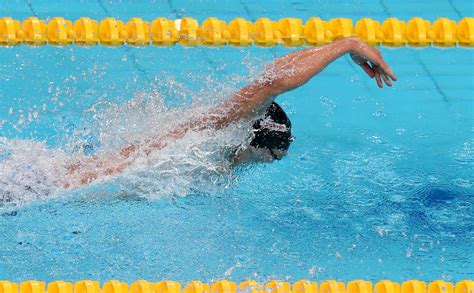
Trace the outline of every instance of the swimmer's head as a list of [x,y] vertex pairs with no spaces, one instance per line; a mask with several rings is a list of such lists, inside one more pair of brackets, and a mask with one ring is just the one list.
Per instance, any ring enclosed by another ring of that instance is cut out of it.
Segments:
[[260,161],[269,162],[282,159],[286,155],[290,145],[294,139],[291,133],[291,122],[281,107],[277,103],[272,103],[267,109],[264,117],[254,122],[252,130],[252,139],[248,148],[237,153],[236,161],[241,162],[251,162]]

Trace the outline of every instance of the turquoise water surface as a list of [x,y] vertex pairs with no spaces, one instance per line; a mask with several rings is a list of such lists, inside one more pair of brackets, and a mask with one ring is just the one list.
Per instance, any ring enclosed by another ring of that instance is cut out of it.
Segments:
[[[393,88],[380,89],[345,55],[306,85],[277,99],[292,120],[295,139],[286,158],[275,163],[246,166],[232,169],[217,157],[222,144],[230,146],[244,136],[237,127],[216,133],[194,134],[162,153],[158,161],[144,164],[118,178],[77,190],[58,192],[52,183],[61,172],[59,160],[81,151],[87,155],[104,153],[152,132],[160,132],[184,120],[187,114],[224,99],[257,75],[266,62],[295,49],[283,48],[250,48],[118,47],[0,47],[0,220],[0,278],[14,281],[43,280],[118,279],[129,282],[139,279],[188,281],[192,279],[207,281],[225,278],[236,281],[250,278],[262,281],[273,279],[360,279],[374,280],[442,279],[455,281],[474,278],[474,113],[473,50],[464,48],[380,48],[400,80]],[[160,16],[173,19],[191,15],[201,21],[212,15],[228,21],[238,16],[246,19],[319,16],[326,19],[337,17],[385,19],[392,16],[405,20],[417,15],[432,21],[441,16],[457,20],[474,14],[471,1],[295,1],[45,1],[0,1],[0,15],[21,19],[35,15],[45,20],[58,15],[73,20],[83,16],[99,19],[111,16],[125,20],[137,16],[149,21]]]

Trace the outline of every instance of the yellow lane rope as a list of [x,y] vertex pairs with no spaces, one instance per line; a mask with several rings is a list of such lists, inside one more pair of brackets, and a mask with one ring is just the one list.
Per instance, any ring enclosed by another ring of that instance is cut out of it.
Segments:
[[192,281],[186,284],[183,288],[179,282],[171,281],[164,281],[153,283],[143,280],[138,280],[130,285],[113,279],[103,284],[101,289],[99,282],[90,280],[83,280],[73,284],[65,281],[55,281],[48,284],[38,281],[28,281],[18,284],[7,281],[0,281],[0,293],[115,293],[234,293],[238,292],[259,293],[373,293],[373,290],[377,293],[474,293],[474,280],[464,280],[455,284],[441,280],[437,280],[428,284],[422,281],[414,280],[407,281],[400,284],[387,280],[378,281],[374,286],[371,282],[361,280],[350,281],[346,284],[333,280],[325,281],[319,284],[311,281],[301,280],[292,284],[276,280],[269,282],[265,284],[250,280],[245,281],[239,284],[225,280],[215,282],[210,285],[199,281]]
[[420,47],[430,46],[451,47],[455,46],[474,47],[474,18],[466,17],[457,22],[446,18],[439,18],[432,23],[419,17],[414,17],[407,21],[403,21],[396,18],[389,18],[382,22],[369,18],[361,18],[354,25],[352,19],[338,18],[326,20],[316,17],[309,18],[305,23],[299,18],[285,18],[275,21],[265,18],[259,18],[253,23],[242,18],[236,18],[228,23],[222,20],[211,17],[199,24],[196,19],[188,17],[175,20],[159,17],[150,22],[145,21],[140,18],[132,18],[126,23],[114,18],[106,18],[100,21],[84,17],[73,22],[60,17],[55,17],[46,22],[36,17],[30,17],[22,22],[3,16],[0,20],[0,46],[11,46],[23,44],[37,46],[49,44],[59,46],[74,45],[89,46],[97,45],[116,46],[126,45],[133,46],[144,46],[152,44],[158,46],[172,46],[176,44],[187,46],[249,46],[254,45],[267,47],[279,45],[288,46],[315,46],[331,42],[342,37],[357,36],[375,46],[380,45],[395,47],[407,46]]

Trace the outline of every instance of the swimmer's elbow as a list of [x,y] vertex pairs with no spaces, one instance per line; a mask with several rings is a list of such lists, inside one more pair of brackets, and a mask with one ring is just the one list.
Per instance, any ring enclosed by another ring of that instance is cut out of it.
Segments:
[[263,79],[260,83],[261,87],[263,87],[269,95],[276,96],[285,92],[290,91],[304,84],[305,83],[297,69],[290,72],[284,70],[280,70],[275,74],[274,72],[272,77],[268,77]]
[[304,82],[302,82],[298,76],[283,76],[274,79],[269,82],[266,86],[268,89],[269,94],[273,96],[277,96],[281,94],[292,90],[304,84]]
[[287,80],[279,78],[262,78],[243,88],[229,99],[207,113],[206,118],[201,121],[198,125],[203,123],[214,128],[221,128],[233,122],[246,117],[257,115],[262,109],[262,105],[266,105],[269,100],[274,98],[280,94],[291,89],[294,85]]
[[267,78],[256,81],[247,91],[243,96],[245,100],[245,102],[249,102],[251,100],[255,101],[264,100],[269,97],[277,96],[279,94],[286,91],[291,85],[287,79],[283,78],[271,77],[273,78]]

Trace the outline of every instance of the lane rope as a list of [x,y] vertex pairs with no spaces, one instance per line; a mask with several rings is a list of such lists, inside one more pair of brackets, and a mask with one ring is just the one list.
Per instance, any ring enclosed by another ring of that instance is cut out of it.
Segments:
[[163,281],[154,283],[139,279],[130,285],[126,283],[115,280],[108,281],[101,286],[98,281],[84,280],[73,283],[62,281],[55,281],[47,284],[43,282],[30,280],[19,284],[6,281],[0,281],[0,293],[121,293],[234,293],[238,292],[261,293],[374,293],[428,293],[474,293],[474,280],[464,280],[455,284],[441,280],[437,280],[428,284],[418,280],[410,280],[402,283],[398,283],[387,280],[382,280],[373,285],[370,281],[360,280],[351,281],[346,284],[333,280],[328,280],[319,284],[308,280],[302,280],[292,283],[274,280],[265,284],[250,280],[245,281],[239,284],[226,280],[222,280],[209,284],[198,281],[192,281],[186,284],[183,289],[179,282],[171,281]]
[[0,46],[30,45],[35,46],[49,45],[60,46],[74,45],[85,46],[103,45],[108,46],[145,46],[149,45],[162,46],[173,46],[177,44],[185,46],[223,46],[227,45],[241,47],[253,45],[267,47],[280,45],[293,47],[322,45],[344,37],[356,36],[375,46],[381,45],[392,47],[410,46],[415,47],[425,47],[429,46],[448,47],[460,46],[467,47],[474,47],[474,18],[466,17],[457,22],[447,18],[439,18],[432,22],[416,16],[407,21],[400,20],[396,18],[388,18],[382,22],[369,18],[362,18],[355,23],[349,18],[337,18],[326,20],[316,17],[309,18],[305,23],[300,18],[285,18],[275,21],[268,18],[260,18],[253,22],[240,18],[236,18],[229,22],[212,17],[206,19],[200,24],[196,19],[188,17],[174,20],[159,17],[150,22],[134,17],[126,22],[110,17],[99,21],[86,17],[82,17],[73,22],[60,17],[54,17],[47,22],[36,17],[30,17],[21,22],[10,17],[1,17],[0,22]]

